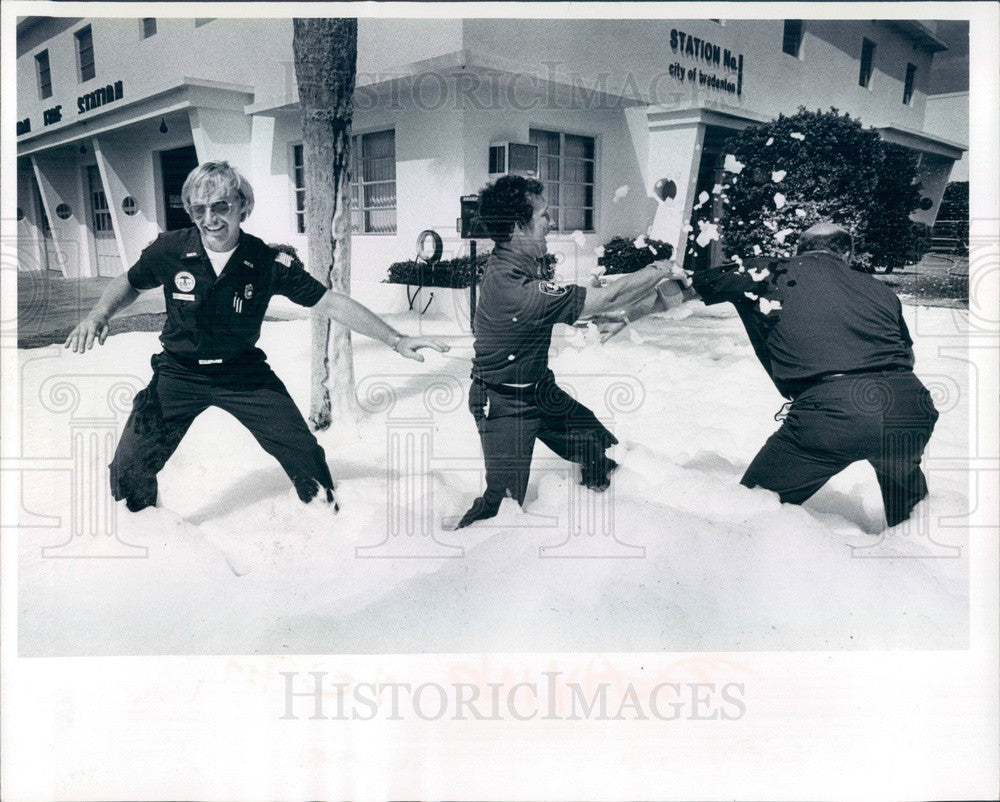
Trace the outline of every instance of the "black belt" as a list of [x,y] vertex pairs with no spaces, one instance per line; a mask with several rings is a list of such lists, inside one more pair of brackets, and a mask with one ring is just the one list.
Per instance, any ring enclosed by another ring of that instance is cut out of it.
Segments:
[[257,362],[264,361],[264,354],[257,347],[233,356],[213,358],[206,358],[195,356],[181,355],[164,348],[163,354],[172,360],[189,369],[212,369],[213,367],[226,366],[249,365]]
[[520,387],[507,384],[489,382],[473,374],[471,378],[474,384],[481,386],[500,394],[517,396],[534,394],[539,385],[553,378],[551,371],[548,374],[540,379]]
[[794,380],[788,383],[792,386],[792,398],[812,387],[833,380],[864,375],[877,374],[907,373],[912,372],[912,368],[903,366],[879,366],[881,367],[865,368],[840,372],[820,374],[816,376],[801,380]]

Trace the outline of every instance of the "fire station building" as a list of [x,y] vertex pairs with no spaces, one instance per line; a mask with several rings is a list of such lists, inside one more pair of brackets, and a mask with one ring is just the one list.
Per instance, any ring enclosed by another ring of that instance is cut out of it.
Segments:
[[[435,228],[444,238],[446,258],[464,248],[455,231],[461,199],[504,171],[534,172],[545,184],[555,226],[551,245],[582,271],[593,265],[595,248],[616,235],[634,236],[648,231],[679,246],[698,194],[715,183],[724,159],[724,141],[736,131],[799,109],[838,109],[919,154],[922,192],[932,205],[914,217],[931,224],[953,165],[963,154],[967,131],[933,135],[925,124],[926,92],[936,53],[946,49],[929,21],[737,20],[647,20],[373,19],[359,20],[353,159],[353,285],[363,297],[382,281],[389,263],[412,257],[419,232]],[[17,26],[17,177],[20,269],[57,271],[66,277],[121,275],[158,232],[188,225],[179,192],[186,174],[200,161],[225,158],[246,174],[255,189],[256,207],[245,228],[267,241],[292,244],[305,256],[301,122],[292,55],[292,23],[290,19],[26,17]],[[673,182],[676,197],[661,201],[652,190],[660,178]]]

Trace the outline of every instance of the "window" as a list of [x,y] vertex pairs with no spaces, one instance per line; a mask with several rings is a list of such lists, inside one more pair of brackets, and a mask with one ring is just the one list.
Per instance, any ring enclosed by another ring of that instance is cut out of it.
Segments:
[[915,81],[916,67],[913,63],[908,63],[906,69],[903,98],[903,105],[910,105],[912,99]]
[[294,211],[296,223],[296,231],[301,234],[306,233],[305,220],[305,190],[303,144],[293,145],[293,169],[294,191]]
[[75,36],[77,47],[77,55],[79,82],[85,82],[94,78],[96,74],[94,56],[92,30],[90,25],[76,32]]
[[803,30],[803,20],[784,20],[782,52],[797,58],[799,57],[802,40]]
[[156,18],[142,18],[142,38],[145,39],[154,35],[157,31],[157,27]]
[[46,99],[52,96],[52,90],[49,57],[47,48],[35,56],[40,95],[41,99]]
[[875,43],[866,38],[863,38],[860,64],[859,81],[859,86],[869,88],[873,70]]
[[367,234],[395,234],[397,230],[396,211],[396,166],[394,129],[355,136],[352,145],[352,176],[351,187],[352,209],[352,232]]
[[203,26],[217,18],[195,18],[195,28]]
[[539,178],[545,186],[545,193],[549,208],[553,230],[561,232],[594,232],[595,158],[595,139],[590,137],[533,129],[529,132],[529,143],[539,146]]

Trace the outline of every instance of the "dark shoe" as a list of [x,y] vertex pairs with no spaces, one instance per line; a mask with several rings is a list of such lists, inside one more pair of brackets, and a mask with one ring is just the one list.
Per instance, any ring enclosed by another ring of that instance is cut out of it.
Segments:
[[325,488],[326,496],[326,502],[331,505],[332,505],[334,513],[339,513],[339,505],[336,500],[333,492],[333,488]]
[[[294,485],[298,496],[302,502],[308,504],[318,495],[321,485],[314,479],[311,478],[307,479],[299,479],[295,480]],[[326,503],[331,504],[335,513],[339,511],[339,505],[336,501],[333,491],[333,486],[324,488]]]
[[491,518],[495,516],[499,509],[499,503],[495,504],[488,504],[483,497],[479,497],[474,501],[472,505],[459,522],[455,528],[458,529],[466,527],[478,520],[483,520]]
[[138,498],[133,496],[129,496],[125,499],[127,509],[132,512],[138,512],[146,508],[157,506],[157,499],[155,496],[151,498],[145,497]]
[[602,465],[596,466],[583,466],[581,473],[581,479],[580,484],[597,492],[602,492],[610,486],[611,480],[610,476],[618,467],[618,463],[610,458],[603,461]]

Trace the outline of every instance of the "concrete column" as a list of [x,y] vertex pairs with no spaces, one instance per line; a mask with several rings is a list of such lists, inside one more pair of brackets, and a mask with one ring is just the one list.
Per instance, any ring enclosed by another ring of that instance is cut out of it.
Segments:
[[252,117],[245,114],[242,110],[219,109],[204,107],[189,108],[189,117],[193,141],[196,148],[199,163],[217,160],[226,160],[247,177],[253,174],[252,151]]
[[[76,158],[38,155],[32,157],[32,164],[52,233],[52,245],[56,254],[56,263],[60,264],[64,277],[85,277],[96,276],[96,266],[93,261],[89,244],[86,220],[87,212],[80,166]],[[70,207],[71,215],[63,221],[57,214],[58,206],[64,203]]]
[[674,258],[679,261],[683,259],[686,237],[683,227],[688,223],[694,200],[705,127],[695,121],[671,122],[658,122],[656,110],[649,111],[648,179],[650,183],[646,190],[651,194],[653,185],[661,178],[673,181],[676,186],[676,197],[660,203],[650,230],[651,237],[671,243],[674,247]]
[[[93,145],[112,218],[121,258],[126,271],[137,260],[143,247],[155,238],[159,230],[156,218],[156,203],[152,157],[149,151],[132,147],[129,142],[120,138],[94,137]],[[133,216],[125,214],[121,204],[125,197],[135,198],[137,211]]]
[[23,216],[17,223],[18,262],[17,267],[18,271],[43,271],[47,269],[45,247],[41,217],[35,201],[33,189],[34,181],[33,172],[21,169],[20,162],[17,173],[17,206]]

